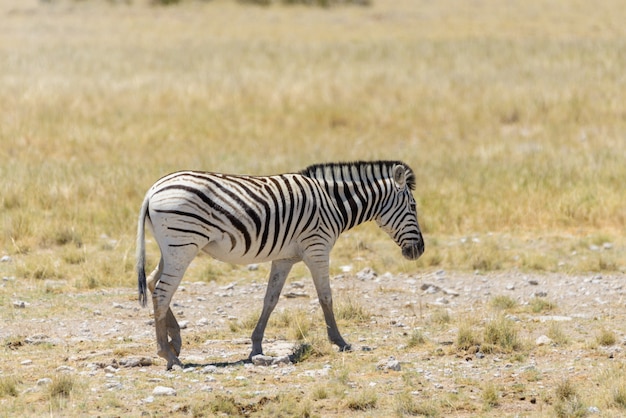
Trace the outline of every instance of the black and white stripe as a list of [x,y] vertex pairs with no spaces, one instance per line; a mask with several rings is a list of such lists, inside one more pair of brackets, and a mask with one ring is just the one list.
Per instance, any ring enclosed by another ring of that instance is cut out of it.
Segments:
[[[279,291],[292,264],[303,260],[311,270],[325,314],[332,310],[328,278],[328,260],[330,251],[341,233],[363,222],[374,220],[401,246],[404,257],[415,259],[425,251],[411,191],[415,189],[415,174],[407,165],[398,161],[374,161],[313,165],[297,173],[268,176],[232,175],[192,171],[175,172],[157,181],[146,194],[139,219],[138,232],[138,280],[140,300],[145,305],[146,299],[144,224],[149,223],[161,251],[161,262],[149,279],[157,321],[165,316],[167,307],[187,267],[200,249],[219,260],[244,264],[271,261],[284,265],[283,269],[276,268],[277,279],[271,277],[263,313],[255,334],[262,334],[264,314],[275,306],[275,300],[268,301],[268,294]],[[339,345],[345,345],[334,324],[334,317],[327,319],[330,338]],[[261,350],[260,341],[255,344],[253,333],[253,353]],[[168,363],[178,361],[165,352]],[[169,350],[159,344],[160,352]],[[159,327],[157,323],[157,340],[159,340]]]

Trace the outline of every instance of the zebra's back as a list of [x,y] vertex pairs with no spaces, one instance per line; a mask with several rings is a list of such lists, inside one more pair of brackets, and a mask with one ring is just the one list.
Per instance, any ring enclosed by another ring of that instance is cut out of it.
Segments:
[[246,176],[188,171],[171,174],[157,181],[148,193],[149,203],[149,215],[155,233],[161,236],[170,247],[194,246],[220,260],[236,263],[262,262],[279,258],[297,258],[302,245],[311,245],[306,240],[320,228],[318,207],[321,201],[328,200],[324,191],[316,181],[299,174],[287,174],[272,176]]

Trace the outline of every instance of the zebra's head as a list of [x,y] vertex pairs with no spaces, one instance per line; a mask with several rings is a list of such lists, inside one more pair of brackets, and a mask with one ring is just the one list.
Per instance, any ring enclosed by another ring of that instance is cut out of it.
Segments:
[[399,163],[391,167],[392,189],[386,200],[382,204],[381,211],[376,220],[377,224],[401,247],[403,256],[408,259],[414,260],[420,257],[424,251],[424,242],[418,222],[415,200],[411,192],[415,187],[415,177],[413,171],[406,165]]

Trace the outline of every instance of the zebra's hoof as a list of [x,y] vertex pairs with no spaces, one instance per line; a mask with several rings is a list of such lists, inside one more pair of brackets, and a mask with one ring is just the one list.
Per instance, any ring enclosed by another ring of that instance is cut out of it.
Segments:
[[183,365],[181,361],[176,357],[175,357],[172,359],[168,360],[166,370],[172,370],[174,366],[179,366],[177,367],[183,368]]
[[339,351],[342,352],[347,352],[352,351],[352,345],[347,343],[342,346],[339,347]]

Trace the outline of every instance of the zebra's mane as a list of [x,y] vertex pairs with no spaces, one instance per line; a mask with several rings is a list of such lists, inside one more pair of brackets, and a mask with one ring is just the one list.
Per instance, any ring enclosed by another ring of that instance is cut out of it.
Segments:
[[391,176],[391,170],[394,166],[399,164],[405,167],[407,174],[407,184],[410,190],[415,190],[416,181],[414,172],[408,165],[400,161],[394,161],[381,160],[377,161],[363,161],[341,162],[314,164],[307,167],[298,173],[308,177],[317,178],[322,178],[326,179],[329,174],[333,179],[344,173],[351,173],[353,166],[361,176],[366,177],[366,168],[375,166],[379,166],[381,174],[387,173]]

